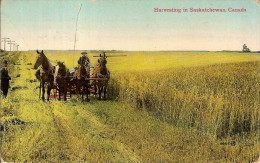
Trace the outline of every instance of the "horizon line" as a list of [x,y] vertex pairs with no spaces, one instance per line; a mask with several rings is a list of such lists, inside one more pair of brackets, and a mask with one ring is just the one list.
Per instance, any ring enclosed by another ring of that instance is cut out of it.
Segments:
[[11,51],[0,51],[1,52],[19,52],[34,51],[38,50],[49,51],[94,51],[99,52],[97,51],[108,52],[233,52],[250,53],[260,53],[260,49],[259,51],[256,51],[244,52],[240,50],[62,50],[46,49],[34,49],[32,50],[27,50]]

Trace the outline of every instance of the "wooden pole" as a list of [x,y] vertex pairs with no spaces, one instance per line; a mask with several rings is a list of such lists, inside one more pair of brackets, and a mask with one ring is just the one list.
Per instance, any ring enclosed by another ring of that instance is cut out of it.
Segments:
[[[78,19],[79,15],[81,10],[82,4],[81,4],[77,15],[76,22],[75,36],[74,43],[74,53],[75,51],[76,44],[77,38],[77,33]],[[73,58],[73,68],[74,66],[74,56]]]
[[76,36],[77,31],[78,19],[81,9],[82,5],[81,3],[77,16],[76,21],[75,37],[74,42],[74,52],[75,50],[76,43],[77,39],[76,37],[77,35]]
[[2,38],[4,43],[4,52],[6,49],[6,43],[8,39],[11,39],[9,38]]

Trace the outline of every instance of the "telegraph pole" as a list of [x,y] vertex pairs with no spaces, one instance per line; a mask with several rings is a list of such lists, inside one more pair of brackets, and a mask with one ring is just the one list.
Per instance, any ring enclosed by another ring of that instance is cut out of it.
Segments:
[[16,41],[8,41],[8,44],[10,44],[10,53],[11,51],[12,45],[16,43],[13,43]]
[[17,50],[16,46],[17,48],[17,43],[14,43],[13,46],[13,51],[17,51],[16,48]]
[[12,43],[7,43],[10,44],[10,53],[11,51],[11,47]]
[[17,43],[13,43],[13,51],[17,51],[17,46],[18,44]]
[[9,42],[7,40],[11,38],[0,38],[3,39],[4,45],[4,52],[6,49],[6,42]]
[[19,45],[17,43],[17,52],[18,50]]

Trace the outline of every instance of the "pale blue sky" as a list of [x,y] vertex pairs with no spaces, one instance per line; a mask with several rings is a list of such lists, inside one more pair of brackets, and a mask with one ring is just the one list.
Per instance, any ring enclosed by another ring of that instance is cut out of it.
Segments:
[[[86,50],[95,49],[137,50],[240,50],[245,42],[251,50],[260,50],[260,9],[255,0],[170,0],[66,0],[3,0],[1,7],[1,37],[8,37],[20,44],[21,50],[48,49],[54,49],[61,50],[73,49],[76,17],[80,4],[82,4],[82,8],[79,16],[77,38],[76,49]],[[153,12],[154,8],[191,8],[189,7],[198,8],[245,8],[248,12],[240,13],[234,13],[230,12],[220,13],[159,13]]]

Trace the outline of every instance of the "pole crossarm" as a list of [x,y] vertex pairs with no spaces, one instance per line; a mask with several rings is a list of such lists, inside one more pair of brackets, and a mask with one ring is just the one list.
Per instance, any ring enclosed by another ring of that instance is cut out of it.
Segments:
[[0,38],[3,39],[4,45],[4,52],[6,47],[6,42],[9,41],[7,40],[11,38]]
[[13,50],[14,52],[14,47],[15,43],[14,42],[16,41],[9,41],[8,44],[10,44],[10,51],[11,53],[12,44],[13,46]]

